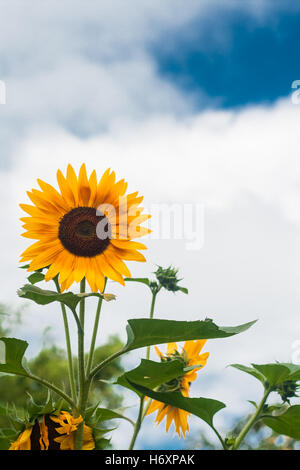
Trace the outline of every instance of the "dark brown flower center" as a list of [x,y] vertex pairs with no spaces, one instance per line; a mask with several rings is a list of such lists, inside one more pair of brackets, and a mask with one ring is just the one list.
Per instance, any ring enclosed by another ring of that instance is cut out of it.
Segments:
[[87,207],[76,207],[69,212],[60,220],[59,231],[59,238],[65,248],[71,253],[77,256],[86,257],[93,257],[103,252],[109,244],[110,236],[111,232],[109,223],[104,214],[100,214],[95,208]]

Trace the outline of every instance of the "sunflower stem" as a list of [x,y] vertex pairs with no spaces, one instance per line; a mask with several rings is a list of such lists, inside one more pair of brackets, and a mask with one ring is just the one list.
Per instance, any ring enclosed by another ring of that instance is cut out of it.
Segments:
[[[156,298],[159,291],[158,290],[153,292],[152,293],[152,299],[151,303],[149,319],[153,319],[155,306]],[[146,359],[149,360],[150,356],[150,346],[147,346]]]
[[[134,430],[134,431],[131,442],[129,447],[129,451],[133,449],[139,432],[143,421],[146,415],[148,410],[151,403],[151,399],[147,405],[145,411],[144,408],[144,402],[145,398],[143,395],[140,399],[140,404],[138,418],[135,425]],[[158,289],[152,290],[151,288],[152,296],[149,318],[153,320],[156,298],[158,293],[161,287],[156,288]],[[147,347],[146,355],[146,359],[149,360],[150,356],[150,346]]]
[[137,420],[134,427],[134,431],[129,448],[129,450],[133,450],[136,440],[137,437],[140,430],[143,419],[143,415],[144,401],[145,397],[143,395],[140,400],[139,412]]
[[234,444],[232,450],[238,450],[238,449],[242,443],[248,433],[257,420],[259,419],[264,406],[267,399],[272,390],[270,388],[266,388],[262,399],[255,412],[243,428],[240,433],[236,439]]
[[[75,380],[73,360],[72,353],[69,328],[67,315],[65,305],[61,302],[61,307],[64,325],[65,334],[67,351],[68,365],[69,378],[72,398],[75,403],[77,398],[76,389],[76,385]],[[57,277],[55,277],[54,281],[56,286],[57,292],[61,294],[61,291]]]
[[[78,408],[79,412],[84,420],[85,409],[84,411],[85,391],[85,372],[84,349],[84,331],[85,309],[85,299],[83,298],[80,302],[79,318],[81,326],[81,332],[78,328],[78,381],[79,387]],[[83,440],[83,422],[79,425],[75,435],[75,440],[74,444],[75,450],[82,450]],[[80,283],[80,294],[85,293],[86,281],[84,277]]]
[[[98,302],[97,308],[94,325],[92,336],[91,344],[86,369],[86,377],[88,377],[90,373],[94,357],[95,345],[98,331],[101,312],[102,302],[103,304],[103,298],[101,297]],[[104,294],[107,281],[107,278],[105,278],[105,282],[103,292]]]
[[76,413],[77,409],[76,404],[69,395],[68,395],[62,390],[57,387],[53,384],[42,378],[30,373],[27,373],[27,377],[43,385],[57,394],[62,397],[65,401],[71,405],[72,409],[76,410],[75,411]]

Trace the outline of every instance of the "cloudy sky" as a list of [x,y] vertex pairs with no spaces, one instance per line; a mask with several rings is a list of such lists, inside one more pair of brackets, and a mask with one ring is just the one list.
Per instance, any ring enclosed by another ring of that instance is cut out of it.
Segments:
[[[219,424],[225,428],[231,416],[248,410],[247,399],[256,399],[261,392],[253,379],[225,367],[233,362],[291,361],[295,341],[300,340],[299,282],[300,276],[300,190],[299,135],[300,107],[292,98],[292,81],[300,79],[299,42],[300,6],[295,2],[284,0],[222,1],[188,0],[183,4],[181,0],[94,0],[34,1],[0,0],[1,13],[0,42],[0,78],[6,85],[6,104],[0,104],[0,188],[2,219],[0,235],[1,247],[1,302],[20,307],[25,303],[17,299],[15,292],[25,281],[24,271],[17,269],[19,254],[29,243],[20,237],[21,230],[19,202],[27,202],[26,190],[36,187],[37,177],[54,184],[57,167],[64,171],[69,162],[77,169],[85,161],[89,171],[96,169],[99,175],[110,166],[129,182],[129,190],[139,190],[144,196],[147,209],[159,204],[190,204],[204,209],[201,226],[202,249],[188,250],[187,240],[149,238],[146,264],[130,266],[133,275],[151,275],[157,264],[178,266],[190,295],[162,293],[158,300],[156,317],[172,319],[200,319],[208,316],[221,325],[235,325],[258,318],[259,322],[248,332],[233,339],[210,341],[206,346],[212,355],[192,394],[225,400],[229,410],[220,413]],[[128,285],[125,289],[111,283],[108,290],[117,294],[118,301],[104,306],[99,344],[116,331],[124,338],[125,319],[147,315],[150,299],[143,286]],[[52,307],[38,308],[28,304],[23,313],[23,324],[16,336],[29,340],[28,356],[37,353],[42,345],[42,331],[49,325],[56,343],[62,346],[64,341],[60,315]],[[138,447],[175,448],[184,445],[176,438],[166,437],[162,428],[153,433],[153,417],[148,417]],[[118,446],[126,447],[129,429],[123,424],[118,433]],[[139,363],[139,353],[126,358],[125,363],[132,367]],[[132,406],[137,401],[131,393],[127,398]],[[88,324],[92,325],[93,302]],[[193,420],[193,429],[199,429],[199,423]]]

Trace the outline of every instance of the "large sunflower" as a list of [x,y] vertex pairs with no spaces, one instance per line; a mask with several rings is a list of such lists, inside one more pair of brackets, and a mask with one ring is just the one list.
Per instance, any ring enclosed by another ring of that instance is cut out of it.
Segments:
[[[200,353],[207,340],[199,340],[195,341],[186,341],[180,354],[176,343],[169,343],[167,347],[167,351],[166,355],[162,354],[160,350],[155,346],[156,351],[162,362],[178,359],[183,361],[185,367],[198,366],[185,373],[182,377],[160,386],[159,391],[168,392],[174,391],[181,392],[183,396],[188,397],[191,383],[196,380],[198,371],[206,365],[209,354],[208,352],[200,354]],[[180,438],[182,432],[183,436],[185,437],[186,432],[189,431],[188,416],[191,414],[183,410],[155,400],[154,399],[151,403],[147,413],[148,414],[158,411],[155,421],[158,425],[166,416],[166,431],[168,432],[173,420],[174,422],[176,431]]]
[[34,271],[42,268],[49,267],[45,277],[47,282],[59,274],[59,281],[62,291],[68,289],[74,281],[78,283],[85,277],[93,292],[104,290],[105,276],[124,285],[123,276],[130,277],[130,273],[123,260],[145,261],[144,257],[138,250],[146,249],[145,245],[131,240],[147,234],[151,231],[139,225],[151,216],[142,214],[143,209],[139,205],[144,197],[139,197],[137,192],[125,196],[127,184],[124,180],[116,181],[115,173],[109,169],[104,174],[98,183],[95,169],[88,179],[85,164],[80,167],[78,179],[71,165],[68,166],[66,178],[59,169],[57,175],[60,192],[43,181],[37,180],[41,190],[34,189],[27,193],[34,205],[23,204],[19,205],[29,216],[22,218],[26,231],[22,236],[38,240],[22,254],[21,262],[30,262],[28,271]]

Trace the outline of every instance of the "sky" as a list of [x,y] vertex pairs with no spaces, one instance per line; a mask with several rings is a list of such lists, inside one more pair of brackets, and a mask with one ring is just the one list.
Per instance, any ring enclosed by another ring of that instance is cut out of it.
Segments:
[[[151,209],[163,204],[202,207],[200,249],[189,250],[186,235],[179,239],[162,239],[159,235],[148,238],[147,264],[129,263],[134,276],[151,276],[157,265],[177,265],[190,295],[161,293],[157,303],[156,318],[195,320],[210,317],[219,325],[235,325],[256,319],[260,320],[250,331],[231,339],[209,341],[205,349],[210,352],[209,361],[192,390],[194,396],[204,396],[223,400],[229,406],[215,421],[224,430],[232,418],[250,410],[246,400],[259,398],[261,390],[252,378],[225,366],[234,362],[291,361],[300,335],[299,314],[300,240],[300,175],[298,130],[300,107],[294,99],[292,83],[300,78],[298,54],[300,3],[290,1],[213,1],[187,0],[184,5],[180,0],[110,0],[34,1],[0,0],[0,79],[6,86],[6,103],[0,105],[0,189],[2,220],[0,235],[1,251],[1,302],[22,309],[23,324],[15,335],[29,341],[28,356],[36,354],[42,346],[42,334],[47,325],[56,344],[64,345],[61,319],[53,307],[39,308],[16,298],[16,290],[26,281],[24,271],[18,268],[19,255],[28,245],[28,240],[21,237],[20,211],[18,204],[27,201],[26,191],[37,187],[37,177],[56,185],[55,175],[58,168],[65,172],[68,162],[78,169],[84,161],[89,171],[96,169],[99,177],[109,166],[128,181],[130,191],[139,190],[145,197],[145,207]],[[125,340],[126,319],[147,316],[150,306],[149,294],[144,287],[130,284],[125,288],[110,282],[109,290],[117,295],[117,301],[104,306],[99,345],[111,334],[117,333]],[[137,448],[182,448],[184,442],[165,434],[163,427],[154,428],[152,415],[146,419]],[[119,447],[126,448],[130,429],[122,423],[115,438]],[[125,357],[124,364],[132,368],[139,363],[141,352]],[[93,300],[86,325],[92,326]],[[129,393],[129,405],[136,405],[136,397]],[[193,429],[202,429],[199,421],[192,419]],[[134,407],[128,411],[134,417],[138,409]]]

